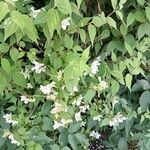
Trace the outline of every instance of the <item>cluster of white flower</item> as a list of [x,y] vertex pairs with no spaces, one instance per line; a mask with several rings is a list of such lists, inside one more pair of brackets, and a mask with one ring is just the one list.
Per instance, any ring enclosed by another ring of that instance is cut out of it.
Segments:
[[19,146],[20,144],[16,139],[15,141],[14,136],[11,132],[7,131],[3,133],[5,134],[1,137],[6,138],[7,138],[11,140],[11,143],[16,145]]
[[114,96],[112,100],[112,103],[113,109],[118,102],[119,104],[118,97],[117,96]]
[[30,76],[29,71],[26,67],[24,72],[23,69],[21,73],[24,75],[25,79],[30,79]]
[[94,89],[101,92],[102,91],[106,89],[107,87],[108,89],[108,83],[102,80],[101,81],[101,77],[98,77],[99,82],[100,83],[96,85],[95,84]]
[[34,7],[31,7],[30,10],[31,10],[30,15],[31,17],[36,18],[37,16],[41,11],[41,9],[37,10],[34,9]]
[[97,74],[98,71],[98,67],[100,66],[100,58],[98,57],[92,62],[91,66],[91,70],[92,74],[95,74],[93,75]]
[[66,107],[61,104],[57,101],[54,103],[54,106],[52,110],[51,109],[51,114],[57,115],[59,113],[65,111],[67,111]]
[[66,30],[69,25],[70,27],[70,24],[71,18],[69,17],[67,18],[63,20],[62,20],[61,24],[61,28],[64,30]]
[[36,61],[33,61],[34,66],[32,67],[32,71],[34,71],[38,74],[40,74],[42,72],[46,72],[46,66],[43,64]]
[[55,120],[54,123],[53,127],[54,129],[55,130],[59,128],[60,127],[64,127],[70,123],[74,121],[71,119],[61,119],[61,121],[59,122]]
[[100,135],[97,131],[92,131],[90,135],[90,136],[95,138],[98,139],[101,137],[101,133]]
[[[84,102],[81,100],[83,100],[83,96],[81,95],[80,94],[79,98],[75,99],[72,104],[77,106],[80,110],[80,111],[75,114],[75,121],[80,122],[78,121],[82,121],[81,113],[85,113],[87,109],[88,110],[89,109],[89,105],[84,105]],[[83,104],[83,105],[82,106],[82,104]]]
[[99,121],[100,123],[102,116],[100,115],[96,115],[98,116],[94,116],[93,119],[95,121]]
[[14,125],[19,123],[15,120],[13,120],[12,115],[13,114],[6,114],[2,117],[6,120],[6,123]]
[[63,71],[61,70],[59,70],[57,74],[57,80],[60,81],[62,80],[63,76]]
[[119,112],[120,113],[116,113],[118,114],[112,118],[109,122],[109,125],[115,127],[119,126],[119,123],[121,123],[125,120],[128,119],[124,116]]
[[21,97],[21,101],[25,103],[26,104],[28,104],[30,102],[35,102],[35,98],[33,98],[25,96],[19,96]]
[[42,84],[40,87],[41,92],[46,95],[47,95],[47,99],[54,100],[56,100],[58,93],[54,90],[55,86],[55,82],[54,81],[52,82],[51,83],[44,86]]

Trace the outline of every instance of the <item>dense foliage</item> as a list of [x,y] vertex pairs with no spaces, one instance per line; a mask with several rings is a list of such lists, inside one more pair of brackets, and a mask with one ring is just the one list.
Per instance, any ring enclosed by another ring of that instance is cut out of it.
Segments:
[[0,150],[95,150],[150,150],[150,112],[149,108],[150,104],[150,0],[46,0],[40,1],[22,0],[1,0],[0,3]]

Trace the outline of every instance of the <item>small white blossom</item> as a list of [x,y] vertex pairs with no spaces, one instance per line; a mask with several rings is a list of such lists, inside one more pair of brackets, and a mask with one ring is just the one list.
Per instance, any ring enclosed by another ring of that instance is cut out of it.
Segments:
[[14,135],[9,131],[5,131],[3,136],[1,137],[6,138],[7,138],[11,140],[11,143],[19,146],[21,144],[16,140],[14,139]]
[[33,98],[25,96],[19,96],[21,97],[21,101],[25,103],[26,104],[28,104],[30,102],[35,102],[35,98]]
[[121,123],[125,120],[128,119],[124,116],[119,112],[120,113],[116,113],[118,114],[112,118],[109,122],[110,127],[111,126],[115,126],[113,127],[119,126],[119,123]]
[[89,105],[85,105],[83,106],[79,106],[80,112],[85,113],[87,109],[88,110],[89,109]]
[[18,141],[14,139],[14,135],[10,133],[11,134],[7,137],[11,140],[11,143],[19,146],[20,144]]
[[74,100],[72,104],[78,106],[79,106],[83,103],[82,100],[83,100],[83,96],[81,95],[80,94],[79,98]]
[[57,114],[61,112],[66,110],[66,107],[65,107],[61,104],[56,101],[54,104],[54,108],[51,110],[51,114]]
[[87,122],[82,121],[80,125],[81,127],[85,127],[86,123]]
[[112,103],[113,109],[118,102],[119,104],[119,102],[117,98],[119,97],[114,96],[112,100]]
[[54,130],[60,128],[58,127],[63,127],[68,124],[72,122],[74,122],[70,119],[61,119],[61,121],[60,122],[56,121],[54,121],[54,125],[53,126]]
[[78,92],[78,90],[77,86],[74,86],[73,89],[74,92]]
[[64,30],[66,30],[69,25],[70,27],[70,24],[71,18],[69,17],[67,18],[63,20],[62,20],[61,24],[61,28]]
[[95,116],[94,115],[93,120],[98,121],[100,122],[102,117],[101,115],[96,115],[98,116]]
[[6,123],[14,125],[19,123],[15,120],[13,120],[12,115],[13,114],[6,114],[2,117],[6,120]]
[[91,70],[92,74],[95,74],[93,75],[97,74],[98,70],[98,68],[100,65],[100,59],[98,58],[96,58],[93,62],[91,66]]
[[33,87],[31,83],[28,83],[27,86],[28,89],[32,89]]
[[43,64],[36,61],[33,61],[34,67],[33,66],[31,70],[34,71],[38,74],[40,74],[42,72],[46,72],[46,66]]
[[90,135],[90,136],[95,138],[98,139],[102,136],[96,131],[92,131]]
[[81,114],[80,110],[79,112],[75,114],[75,121],[80,122],[78,121],[82,121]]
[[57,80],[60,81],[62,80],[63,76],[63,72],[64,71],[60,70],[59,71],[57,74]]
[[24,75],[25,79],[30,79],[30,76],[29,71],[26,67],[24,72],[23,69],[21,73]]
[[29,15],[34,18],[38,17],[37,16],[41,11],[41,9],[35,10],[34,7],[31,7],[30,9],[31,11]]
[[58,128],[63,126],[63,123],[55,121],[54,120],[54,125],[53,126],[54,130],[58,129]]
[[54,91],[51,93],[53,94],[47,95],[46,99],[49,100],[56,100],[57,98],[58,92]]
[[40,86],[40,90],[41,90],[43,94],[48,95],[51,93],[52,93],[53,89],[55,86],[55,82],[51,82],[51,83],[44,86],[42,85]]
[[102,80],[101,81],[101,77],[98,77],[98,79],[100,83],[94,86],[94,89],[98,91],[102,91],[106,89],[107,87],[108,89],[108,83]]

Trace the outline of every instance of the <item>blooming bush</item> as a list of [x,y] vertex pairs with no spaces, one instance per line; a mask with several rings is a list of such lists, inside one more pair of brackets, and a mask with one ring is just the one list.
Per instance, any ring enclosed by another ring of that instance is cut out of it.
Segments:
[[1,102],[0,113],[0,150],[82,150],[134,150],[138,149],[145,150],[150,150],[150,129],[149,125],[150,117],[150,113],[149,109],[150,103],[150,38],[150,2],[145,0],[45,0],[37,2],[29,0],[5,0],[0,2],[0,89],[0,98]]

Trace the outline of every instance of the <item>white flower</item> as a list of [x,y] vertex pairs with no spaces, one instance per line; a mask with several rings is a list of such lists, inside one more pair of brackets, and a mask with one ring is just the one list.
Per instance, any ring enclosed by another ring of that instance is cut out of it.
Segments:
[[21,97],[21,101],[22,101],[26,104],[28,104],[30,102],[35,102],[35,98],[33,98],[25,96],[19,96]]
[[54,130],[59,128],[60,127],[64,127],[65,125],[71,123],[72,122],[74,122],[70,119],[65,120],[67,119],[61,119],[61,121],[60,122],[56,121],[54,121],[54,125],[53,126]]
[[59,71],[57,74],[57,80],[60,81],[62,80],[63,76],[63,72],[64,71],[60,70]]
[[7,137],[11,140],[11,143],[19,146],[20,144],[18,141],[14,139],[14,135],[10,133],[11,134]]
[[74,92],[78,92],[78,90],[77,86],[74,86],[73,89]]
[[39,10],[35,10],[34,7],[31,7],[30,9],[31,11],[29,15],[34,18],[38,17],[36,16],[41,12],[40,8]]
[[48,95],[52,92],[54,87],[55,87],[55,82],[51,82],[51,83],[44,86],[42,86],[41,84],[40,89],[43,93],[43,94]]
[[84,102],[81,101],[83,100],[83,96],[81,95],[80,94],[79,98],[74,100],[72,104],[78,106],[82,105],[80,104]]
[[124,116],[119,112],[120,113],[116,113],[118,114],[112,118],[109,122],[110,127],[111,126],[115,126],[113,127],[119,126],[119,123],[121,123],[125,120],[128,119]]
[[43,64],[36,61],[33,61],[33,64],[36,66],[32,67],[32,71],[34,71],[39,74],[42,72],[46,72],[46,66]]
[[119,97],[114,96],[112,102],[112,103],[113,109],[118,102],[119,104],[118,98]]
[[63,111],[65,111],[66,107],[65,107],[61,104],[56,101],[54,104],[54,108],[51,110],[51,114],[57,114]]
[[98,58],[100,57],[96,58],[93,62],[91,66],[91,71],[93,75],[94,73],[94,75],[98,72],[98,68],[100,65],[100,58]]
[[24,72],[23,73],[23,69],[21,73],[24,75],[25,79],[30,79],[30,76],[29,71],[26,67]]
[[81,127],[85,127],[86,123],[87,122],[82,121],[80,125]]
[[53,91],[52,94],[48,95],[47,95],[46,99],[52,100],[56,100],[57,98],[58,93],[55,91]]
[[54,130],[59,128],[60,127],[64,126],[63,125],[63,123],[55,121],[54,120],[54,125],[53,126]]
[[16,140],[14,139],[14,135],[9,131],[5,131],[3,136],[1,137],[6,138],[7,138],[11,140],[11,143],[19,146],[21,144]]
[[14,125],[19,123],[17,121],[12,119],[12,114],[6,114],[2,117],[6,120],[6,123]]
[[63,30],[66,30],[69,25],[70,27],[70,22],[71,18],[69,17],[67,18],[63,20],[62,19],[61,26]]
[[5,131],[2,137],[5,138],[6,138],[10,135],[10,131]]
[[95,116],[94,115],[93,120],[98,121],[100,122],[102,117],[101,115],[96,115],[98,116]]
[[100,83],[94,86],[94,89],[100,91],[102,91],[106,89],[107,87],[108,89],[108,83],[102,80],[101,81],[101,77],[98,77],[98,79]]
[[80,112],[85,113],[87,109],[88,110],[89,109],[89,105],[85,105],[83,106],[79,106]]
[[90,136],[95,138],[98,139],[102,136],[96,131],[92,131],[90,135]]
[[78,121],[82,121],[81,114],[80,110],[79,112],[75,114],[75,121],[80,122]]
[[32,89],[33,87],[31,83],[28,83],[27,86],[28,89]]

